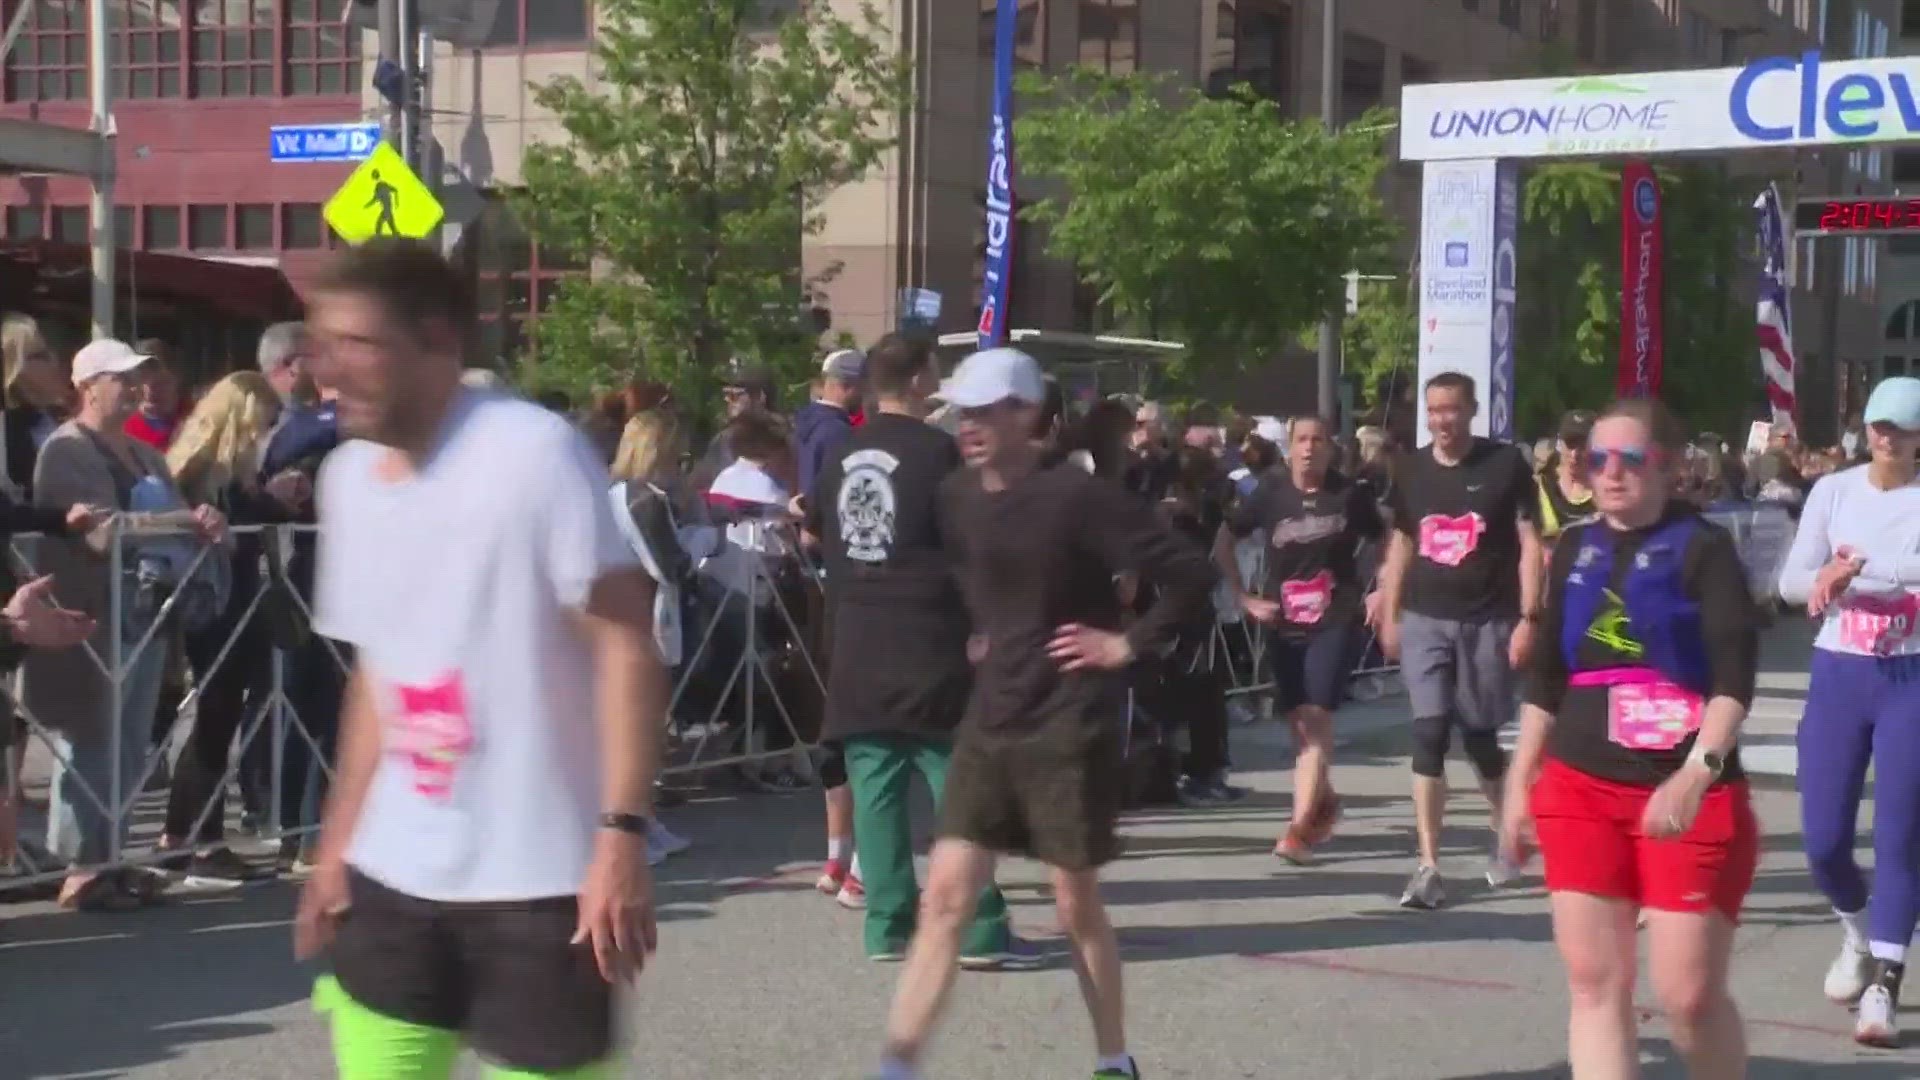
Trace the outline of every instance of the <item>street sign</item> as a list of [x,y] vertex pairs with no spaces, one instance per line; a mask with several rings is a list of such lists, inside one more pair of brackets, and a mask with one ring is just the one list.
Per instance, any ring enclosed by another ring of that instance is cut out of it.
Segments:
[[355,245],[379,236],[424,237],[433,231],[446,214],[440,202],[389,143],[381,142],[327,203],[322,211],[326,221],[341,238]]
[[270,160],[277,163],[357,162],[365,159],[380,141],[381,129],[379,123],[332,123],[305,125],[273,125],[270,134]]

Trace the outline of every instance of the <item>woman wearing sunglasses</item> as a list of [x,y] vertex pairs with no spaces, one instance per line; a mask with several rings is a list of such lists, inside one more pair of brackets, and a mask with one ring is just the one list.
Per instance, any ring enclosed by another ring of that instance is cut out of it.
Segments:
[[1754,692],[1757,640],[1753,604],[1731,536],[1674,497],[1685,438],[1678,424],[1657,400],[1618,402],[1594,423],[1585,460],[1599,519],[1566,529],[1552,557],[1540,646],[1532,655],[1519,741],[1507,779],[1501,838],[1503,855],[1517,867],[1533,834],[1543,857],[1557,943],[1567,970],[1571,1001],[1568,1048],[1575,1080],[1629,1080],[1639,1074],[1636,1023],[1636,915],[1645,911],[1652,984],[1692,1078],[1743,1078],[1747,1054],[1742,1023],[1726,987],[1734,930],[1758,860],[1757,828],[1734,742]]
[[[1891,1047],[1898,1043],[1897,1013],[1906,952],[1920,914],[1920,785],[1912,781],[1920,767],[1920,641],[1914,632],[1920,610],[1920,484],[1915,483],[1915,455],[1920,449],[1920,378],[1896,377],[1883,380],[1872,392],[1864,414],[1869,463],[1822,478],[1808,495],[1795,539],[1781,573],[1780,594],[1790,603],[1805,603],[1810,615],[1823,620],[1813,651],[1805,710],[1796,736],[1804,841],[1812,875],[1841,918],[1844,934],[1841,949],[1825,977],[1825,994],[1837,1003],[1859,1002],[1854,1038],[1867,1045]],[[1875,854],[1871,895],[1854,856],[1856,820],[1870,764],[1884,782],[1876,786],[1873,831]]]

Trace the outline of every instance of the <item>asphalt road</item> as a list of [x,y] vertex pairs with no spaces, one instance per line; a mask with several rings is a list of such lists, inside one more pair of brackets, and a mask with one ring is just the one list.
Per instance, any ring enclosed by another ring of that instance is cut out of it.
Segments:
[[[1132,1044],[1150,1078],[1312,1078],[1323,1080],[1534,1080],[1564,1076],[1564,989],[1537,880],[1498,894],[1479,883],[1487,820],[1464,796],[1450,838],[1453,906],[1437,913],[1406,913],[1394,906],[1413,847],[1404,758],[1387,734],[1344,750],[1337,775],[1350,813],[1318,868],[1283,868],[1267,853],[1285,814],[1286,747],[1272,726],[1235,729],[1238,779],[1256,794],[1226,810],[1143,812],[1127,822],[1128,855],[1110,870],[1106,892],[1126,949]],[[632,1076],[671,1080],[789,1076],[859,1078],[872,1066],[894,972],[861,958],[858,920],[809,888],[821,845],[817,796],[719,795],[671,812],[670,821],[698,845],[660,870],[663,950],[631,1000]],[[0,1077],[269,1080],[328,1076],[325,1032],[304,1001],[310,977],[289,959],[290,890],[271,884],[221,898],[183,901],[135,915],[68,915],[33,904],[0,905]],[[1758,794],[1767,852],[1740,939],[1736,991],[1749,1020],[1756,1080],[1920,1078],[1920,1051],[1866,1052],[1850,1043],[1848,1014],[1822,1001],[1818,986],[1837,934],[1803,867],[1790,791]],[[965,977],[928,1067],[931,1077],[1014,1080],[1088,1075],[1092,1048],[1071,972],[1059,970]],[[1001,871],[1022,932],[1037,939],[1054,935],[1039,868],[1014,861]],[[1647,1076],[1681,1076],[1658,1018],[1642,1027]],[[1453,777],[1466,789],[1469,772],[1456,762]]]

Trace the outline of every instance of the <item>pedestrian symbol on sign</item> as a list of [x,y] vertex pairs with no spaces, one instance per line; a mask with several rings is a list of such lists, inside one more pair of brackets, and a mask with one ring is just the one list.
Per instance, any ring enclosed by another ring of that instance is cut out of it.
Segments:
[[371,198],[364,208],[371,209],[378,207],[378,216],[374,223],[373,232],[375,236],[384,235],[398,236],[399,232],[395,216],[398,193],[395,187],[381,178],[381,174],[376,168],[370,174],[373,185]]

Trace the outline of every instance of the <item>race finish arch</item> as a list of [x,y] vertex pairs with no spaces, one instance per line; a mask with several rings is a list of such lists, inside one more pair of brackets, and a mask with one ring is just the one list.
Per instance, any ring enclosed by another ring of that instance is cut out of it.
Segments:
[[[1423,163],[1419,377],[1422,382],[1445,370],[1468,374],[1482,389],[1483,404],[1475,432],[1512,440],[1515,397],[1514,309],[1523,289],[1516,275],[1521,183],[1517,163],[1528,160],[1661,155],[1920,140],[1920,64],[1907,57],[1826,62],[1818,50],[1802,54],[1761,58],[1743,67],[1630,74],[1417,85],[1402,89],[1400,157]],[[1423,400],[1416,429],[1421,443],[1427,442]]]

